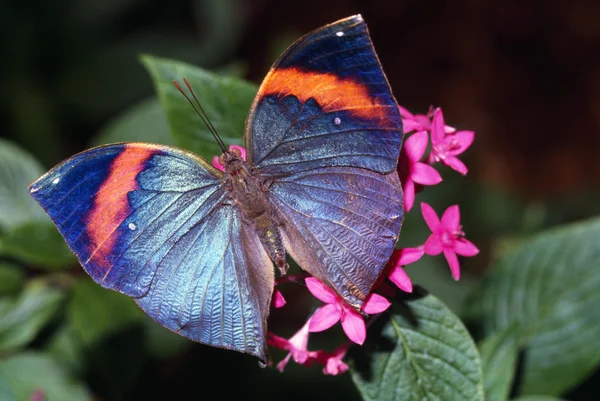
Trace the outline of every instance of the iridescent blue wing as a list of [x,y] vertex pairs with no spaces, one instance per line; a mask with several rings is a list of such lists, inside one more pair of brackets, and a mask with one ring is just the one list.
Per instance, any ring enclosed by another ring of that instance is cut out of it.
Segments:
[[288,49],[273,66],[260,87],[246,123],[246,143],[249,150],[249,161],[265,175],[277,176],[320,167],[341,166],[361,167],[380,173],[391,173],[396,167],[402,139],[402,124],[397,104],[377,58],[364,21],[358,14],[314,31],[301,38]]
[[379,174],[361,168],[333,167],[301,172],[278,179],[270,188],[272,202],[276,206],[283,224],[281,229],[286,249],[301,267],[331,286],[352,306],[359,308],[390,257],[396,243],[401,226],[403,213],[401,189],[397,174]]
[[279,213],[286,248],[302,268],[329,284],[353,306],[359,308],[393,251],[401,226],[403,214],[402,193],[396,169],[403,133],[398,107],[376,55],[365,24],[360,16],[354,16],[324,27],[306,35],[288,49],[274,65],[260,87],[246,124],[246,141],[251,162],[259,173],[271,182],[270,198]]
[[84,268],[94,280],[103,286],[131,296],[147,314],[164,326],[186,337],[202,343],[255,355],[266,362],[266,322],[273,285],[273,266],[255,234],[244,226],[237,209],[228,201],[220,172],[192,153],[165,146],[130,143],[95,148],[71,157],[51,170],[30,186],[30,193],[49,215]]

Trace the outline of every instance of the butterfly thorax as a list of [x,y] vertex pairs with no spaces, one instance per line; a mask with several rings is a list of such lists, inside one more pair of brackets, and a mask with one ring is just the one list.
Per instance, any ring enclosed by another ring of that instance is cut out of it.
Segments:
[[260,176],[251,170],[250,166],[246,161],[234,154],[224,154],[220,158],[225,170],[225,179],[230,199],[240,210],[244,224],[249,225],[258,236],[268,255],[278,268],[282,275],[286,273],[288,266],[285,260],[285,250],[279,229],[279,220],[274,209],[269,202],[267,190],[263,184]]

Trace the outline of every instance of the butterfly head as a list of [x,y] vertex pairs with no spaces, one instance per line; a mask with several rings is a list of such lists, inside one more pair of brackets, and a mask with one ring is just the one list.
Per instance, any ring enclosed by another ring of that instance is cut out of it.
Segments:
[[242,168],[242,166],[245,162],[243,158],[242,153],[239,149],[233,147],[228,150],[224,151],[219,158],[219,162],[224,168],[225,172],[230,173],[238,170]]

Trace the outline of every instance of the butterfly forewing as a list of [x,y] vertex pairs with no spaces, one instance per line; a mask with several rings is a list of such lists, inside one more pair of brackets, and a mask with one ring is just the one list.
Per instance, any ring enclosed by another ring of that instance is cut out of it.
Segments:
[[166,327],[196,341],[248,353],[266,360],[266,321],[273,284],[273,267],[254,233],[242,227],[239,212],[228,200],[221,173],[193,154],[165,146],[129,143],[96,148],[76,155],[59,165],[30,186],[31,193],[48,213],[85,269],[95,281],[104,286],[130,295],[153,318]]
[[381,173],[391,173],[396,167],[402,139],[402,124],[397,105],[373,48],[366,25],[360,16],[354,16],[314,31],[300,39],[287,50],[273,66],[260,87],[246,125],[246,140],[249,151],[249,160],[265,175],[277,176],[320,167],[341,166],[362,167]]

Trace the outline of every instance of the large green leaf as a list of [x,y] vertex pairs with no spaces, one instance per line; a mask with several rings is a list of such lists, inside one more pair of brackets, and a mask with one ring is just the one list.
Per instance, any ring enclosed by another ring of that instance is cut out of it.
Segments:
[[103,338],[126,328],[141,321],[144,314],[132,299],[120,293],[103,288],[89,279],[83,279],[75,283],[68,307],[69,320],[73,333],[83,346],[90,347]]
[[514,325],[487,338],[479,345],[484,376],[484,384],[486,399],[488,401],[505,401],[509,397],[517,362],[518,352],[518,347],[517,326]]
[[257,91],[257,87],[240,79],[220,76],[182,62],[148,56],[143,56],[143,62],[150,72],[171,129],[171,133],[177,145],[198,154],[206,159],[211,160],[213,156],[221,154],[221,150],[205,125],[186,100],[173,84],[173,80],[178,81],[184,88],[183,77],[187,78],[202,106],[219,135],[227,145],[232,144],[242,145],[245,119],[252,101]]
[[55,315],[58,310],[64,294],[60,291],[52,288],[44,281],[42,279],[30,281],[23,292],[18,297],[5,297],[0,299],[0,351],[7,351],[17,349],[29,343],[39,332]]
[[443,304],[433,296],[430,295],[406,302],[404,309],[393,313],[385,324],[379,338],[374,338],[372,330],[369,334],[369,341],[375,344],[374,349],[369,349],[368,345],[363,347],[352,363],[352,377],[365,400],[421,400],[425,399],[440,400],[475,401],[484,399],[482,374],[479,354],[468,332],[459,319]]
[[20,225],[7,231],[3,237],[0,237],[0,255],[6,255],[20,261],[34,266],[38,268],[55,270],[68,268],[78,263],[76,258],[69,248],[61,235],[50,221],[45,222],[31,222]]
[[174,145],[174,141],[170,133],[166,118],[162,108],[157,98],[150,98],[136,104],[125,111],[113,120],[106,124],[92,142],[92,146],[96,146],[118,142],[144,142],[168,145]]
[[16,227],[26,222],[42,220],[48,219],[41,208],[35,202],[28,192],[28,185],[43,174],[43,167],[29,154],[16,145],[3,139],[0,139],[0,231]]
[[506,255],[492,267],[486,279],[470,301],[467,316],[481,322],[485,333],[489,334],[500,331],[512,324],[519,326],[519,335],[525,348],[525,354],[521,387],[523,394],[559,395],[574,386],[596,369],[600,361],[600,344],[597,340],[600,336],[600,261],[600,218],[552,230],[525,241],[511,253]]
[[0,397],[2,393],[2,381],[10,393],[14,394],[14,398],[8,398],[8,400],[23,401],[30,400],[32,395],[37,392],[43,395],[44,401],[84,401],[91,400],[89,393],[82,385],[77,383],[68,375],[66,371],[49,356],[42,353],[32,352],[18,354],[0,360]]

